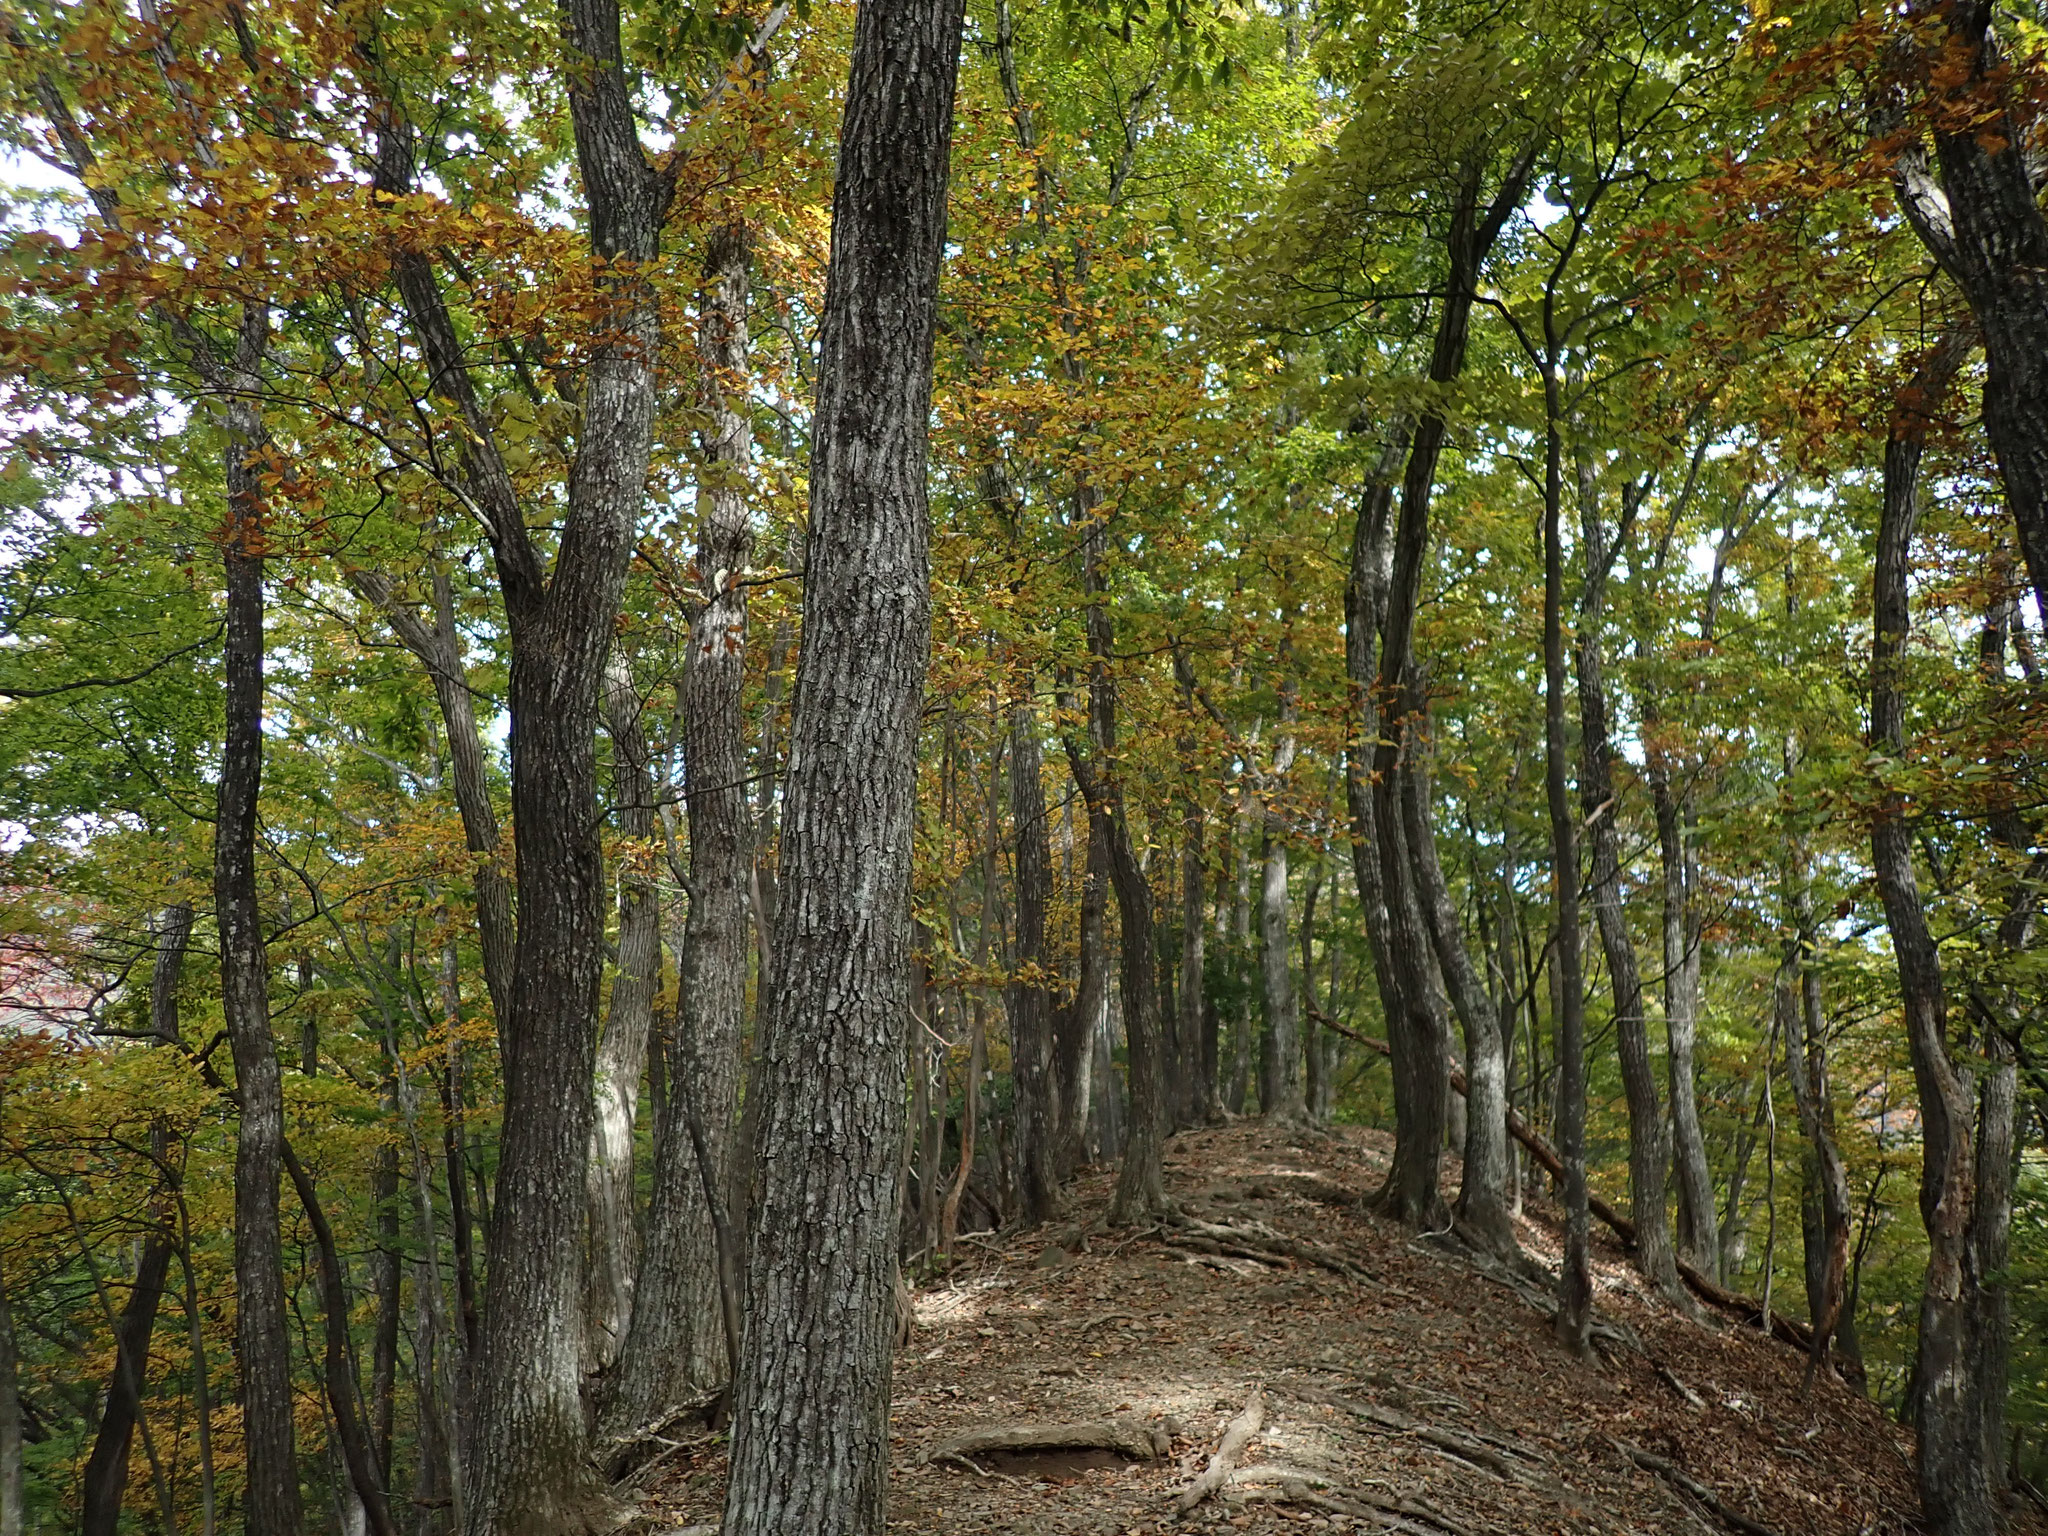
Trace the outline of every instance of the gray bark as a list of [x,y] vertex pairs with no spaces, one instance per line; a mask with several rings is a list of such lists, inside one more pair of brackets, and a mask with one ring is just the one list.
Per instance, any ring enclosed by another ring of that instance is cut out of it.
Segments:
[[[654,884],[645,869],[655,833],[655,789],[641,716],[642,703],[623,660],[613,665],[605,684],[607,724],[612,744],[614,797],[619,834],[630,842],[618,873],[618,961],[595,1069],[595,1102],[587,1176],[589,1247],[585,1297],[585,1374],[602,1374],[614,1367],[630,1321],[637,1250],[634,1187],[634,1128],[653,1027],[653,1006],[661,970],[660,910]],[[450,1164],[450,1189],[460,1188],[459,1166]]]
[[1293,727],[1295,682],[1290,676],[1282,679],[1280,717],[1270,773],[1264,776],[1267,802],[1263,809],[1259,932],[1264,1025],[1260,1079],[1261,1117],[1286,1123],[1305,1119],[1307,1111],[1302,1078],[1300,1006],[1291,975],[1289,935],[1289,829],[1284,814],[1272,803],[1292,768],[1297,743]]
[[[1921,1120],[1922,1160],[1920,1208],[1930,1247],[1920,1312],[1912,1410],[1918,1437],[1918,1470],[1924,1516],[1935,1536],[1993,1536],[2002,1523],[2005,1294],[2000,1276],[2010,1215],[2010,1164],[2015,1078],[2012,1064],[1994,1053],[1975,1084],[1950,1054],[1944,969],[1922,905],[1903,796],[1883,794],[1872,827],[1873,866],[1896,956]],[[1895,405],[1884,458],[1884,492],[1873,586],[1871,748],[1894,761],[1905,754],[1904,701],[1897,676],[1911,624],[1908,581],[1911,543],[1918,512],[1917,476],[1927,427],[1967,351],[1952,335],[1924,362]]]
[[1050,836],[1043,784],[1042,750],[1036,720],[1028,701],[1022,699],[1011,709],[1010,799],[1014,841],[1016,913],[1014,966],[1021,974],[1006,989],[1012,1050],[1020,1195],[1024,1220],[1031,1226],[1051,1219],[1058,1209],[1058,1110],[1052,1034],[1053,998],[1046,981],[1046,919],[1052,896]]
[[[1615,1036],[1629,1112],[1629,1159],[1632,1214],[1636,1229],[1635,1264],[1658,1291],[1687,1311],[1693,1305],[1677,1273],[1666,1204],[1669,1153],[1663,1112],[1650,1059],[1639,967],[1622,899],[1618,793],[1613,778],[1610,714],[1600,633],[1604,618],[1604,589],[1613,557],[1590,488],[1581,486],[1582,542],[1587,564],[1576,649],[1581,737],[1580,798],[1592,856],[1590,892],[1612,987]],[[1634,488],[1629,488],[1623,522],[1624,533],[1633,519]]]
[[734,1393],[725,1536],[883,1536],[896,1272],[898,1165],[903,1130],[903,1026],[910,983],[909,902],[918,731],[930,632],[926,450],[936,303],[962,15],[959,0],[871,0],[857,15],[839,156],[814,416],[804,633],[795,689],[772,969],[771,1020],[756,1091],[762,1100],[746,1282],[745,1334]]

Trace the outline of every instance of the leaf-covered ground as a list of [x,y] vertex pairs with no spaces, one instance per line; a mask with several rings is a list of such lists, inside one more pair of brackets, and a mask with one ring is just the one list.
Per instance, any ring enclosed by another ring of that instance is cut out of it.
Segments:
[[[1169,1190],[1194,1228],[1103,1231],[1110,1172],[1080,1179],[1067,1222],[1006,1240],[970,1239],[952,1276],[915,1294],[916,1330],[896,1359],[890,1528],[911,1533],[1398,1530],[1432,1536],[1557,1532],[1895,1533],[1919,1529],[1906,1433],[1832,1376],[1802,1396],[1802,1356],[1718,1317],[1692,1322],[1644,1295],[1618,1250],[1602,1241],[1596,1254],[1599,1309],[1609,1323],[1597,1362],[1576,1361],[1552,1341],[1539,1290],[1358,1210],[1383,1171],[1387,1140],[1368,1131],[1282,1135],[1248,1125],[1174,1138],[1168,1149]],[[626,1491],[657,1532],[715,1522],[724,1469],[716,1438],[682,1437]],[[1089,1424],[1171,1449],[1147,1460],[1104,1449],[945,1452],[975,1431]],[[1257,1393],[1260,1426],[1220,1493],[1176,1519],[1173,1496],[1192,1482]],[[1536,1259],[1555,1263],[1554,1230],[1540,1219],[1524,1223],[1523,1242]],[[2029,1512],[2013,1530],[2048,1532]]]

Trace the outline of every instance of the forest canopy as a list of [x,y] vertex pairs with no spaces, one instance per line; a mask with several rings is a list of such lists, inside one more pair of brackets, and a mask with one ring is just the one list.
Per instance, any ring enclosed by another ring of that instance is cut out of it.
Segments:
[[1117,1225],[1185,1222],[1161,1169],[1167,1138],[1240,1118],[1392,1135],[1376,1217],[1538,1279],[1566,1350],[1593,1359],[1595,1223],[1618,1234],[1648,1290],[1703,1326],[1761,1327],[1913,1429],[1925,1530],[1986,1536],[2048,1484],[2048,966],[2038,922],[2048,859],[2048,13],[2031,0],[1639,0],[826,0],[738,9],[612,0],[19,0],[0,14],[0,1531],[531,1536],[612,1529],[613,1488],[692,1402],[731,1440],[727,1533],[882,1531],[890,1362],[904,1285],[949,1273],[971,1236],[1059,1221],[1077,1170],[1113,1164]]

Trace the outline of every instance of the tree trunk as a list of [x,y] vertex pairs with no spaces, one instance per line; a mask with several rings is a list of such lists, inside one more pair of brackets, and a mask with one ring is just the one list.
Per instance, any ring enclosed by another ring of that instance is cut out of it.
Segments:
[[1695,875],[1681,795],[1673,789],[1667,752],[1656,739],[1660,722],[1647,704],[1644,711],[1645,754],[1660,850],[1663,995],[1667,1038],[1672,1140],[1679,1190],[1677,1245],[1680,1255],[1718,1282],[1722,1276],[1712,1177],[1699,1113],[1695,1063],[1700,965],[1700,936],[1692,900]]
[[[1930,1245],[1912,1390],[1923,1513],[1934,1536],[1990,1536],[2001,1526],[2006,1305],[2001,1275],[2007,1226],[2014,1075],[2010,1062],[1992,1059],[1975,1085],[1950,1054],[1943,968],[1921,901],[1904,796],[1891,790],[1882,794],[1872,825],[1873,866],[1896,956],[1920,1115],[1923,1152],[1920,1209]],[[1908,577],[1912,536],[1918,513],[1917,477],[1927,426],[1968,350],[1953,334],[1924,362],[1896,401],[1885,451],[1882,510],[1873,585],[1871,748],[1894,762],[1905,754],[1904,703],[1897,676],[1910,628]]]
[[[1894,161],[1894,179],[1908,220],[1971,306],[1985,350],[1984,422],[2036,598],[2048,613],[2048,221],[2040,206],[2028,149],[2038,130],[2036,109],[2020,97],[1992,26],[1995,8],[1982,0],[1916,0],[1905,8],[1906,25],[1924,22],[1934,49],[1903,48],[1900,56],[1929,92],[1935,167],[1929,167],[1920,123]],[[1894,131],[1903,112],[1895,102],[1880,110],[1880,128]]]
[[1050,837],[1043,783],[1042,752],[1036,720],[1028,700],[1020,700],[1011,711],[1010,797],[1014,839],[1016,907],[1015,970],[1019,973],[1006,990],[1010,1026],[1022,1215],[1028,1226],[1053,1219],[1059,1204],[1058,1092],[1052,1038],[1053,997],[1046,983],[1046,919],[1052,896]]
[[1565,1243],[1558,1281],[1557,1335],[1567,1348],[1582,1356],[1589,1353],[1592,1305],[1585,1144],[1584,993],[1581,952],[1577,826],[1567,785],[1566,668],[1563,628],[1562,478],[1559,395],[1555,367],[1545,366],[1546,446],[1543,541],[1545,569],[1544,605],[1545,735],[1546,795],[1551,825],[1553,898],[1557,925],[1555,1008],[1556,1134],[1564,1173]]
[[231,524],[224,552],[227,591],[225,741],[217,793],[214,858],[214,891],[221,957],[222,1006],[235,1064],[240,1111],[235,1174],[235,1248],[237,1339],[247,1463],[245,1506],[250,1527],[271,1536],[297,1536],[302,1517],[293,1425],[293,1403],[278,1201],[283,1149],[283,1094],[269,1016],[267,963],[256,880],[257,817],[262,761],[264,625],[262,501],[253,459],[263,435],[252,406],[230,406],[226,475]]
[[83,1536],[115,1536],[127,1487],[130,1449],[140,1412],[150,1339],[173,1251],[169,1234],[157,1227],[144,1238],[137,1273],[115,1327],[115,1364],[95,1440],[81,1479],[82,1511],[80,1530]]
[[1302,1078],[1300,1009],[1292,978],[1288,932],[1289,906],[1289,854],[1284,823],[1269,809],[1265,825],[1259,916],[1262,991],[1265,1029],[1262,1046],[1260,1104],[1263,1119],[1290,1123],[1306,1118],[1306,1106]]
[[[1800,1124],[1809,1149],[1802,1200],[1802,1220],[1810,1322],[1813,1332],[1813,1349],[1807,1372],[1807,1385],[1825,1364],[1842,1313],[1847,1281],[1850,1210],[1846,1170],[1834,1138],[1826,1082],[1826,1047],[1818,975],[1802,963],[1801,938],[1788,941],[1788,951],[1774,990],[1774,1002],[1786,1042],[1787,1074]],[[1808,1220],[1805,1207],[1810,1203],[1819,1222]],[[1792,994],[1796,977],[1798,996]]]
[[[1429,960],[1430,938],[1414,871],[1414,847],[1422,837],[1435,838],[1427,804],[1414,831],[1402,807],[1401,775],[1410,772],[1426,731],[1427,710],[1412,641],[1430,535],[1429,516],[1435,473],[1449,426],[1443,411],[1431,408],[1416,421],[1409,442],[1391,556],[1378,580],[1379,649],[1376,711],[1390,714],[1373,760],[1372,790],[1380,869],[1377,891],[1366,902],[1368,924],[1381,919],[1386,936],[1373,944],[1388,1016],[1396,1106],[1396,1143],[1392,1166],[1378,1203],[1410,1227],[1436,1226],[1442,1219],[1441,1150],[1449,1112],[1450,1032]],[[1533,141],[1507,166],[1493,200],[1481,206],[1481,166],[1477,159],[1457,167],[1445,244],[1446,276],[1428,373],[1432,384],[1447,384],[1462,374],[1480,271],[1507,218],[1519,204],[1535,158]],[[1359,584],[1361,548],[1354,539],[1352,581]],[[1369,503],[1392,493],[1380,483],[1366,497]],[[1383,527],[1386,509],[1371,514]],[[1354,690],[1366,681],[1353,671]],[[1357,641],[1369,655],[1370,638]]]
[[[601,1375],[614,1368],[630,1322],[637,1246],[634,1182],[634,1126],[652,1033],[654,999],[661,980],[660,905],[645,863],[653,851],[656,795],[641,718],[641,701],[623,662],[617,662],[606,680],[606,710],[613,751],[613,777],[619,835],[631,843],[620,859],[618,961],[595,1072],[595,1104],[587,1176],[589,1248],[585,1298],[585,1372]],[[460,1188],[459,1166],[451,1161],[449,1180],[451,1195]]]
[[1060,1105],[1060,1174],[1063,1178],[1088,1161],[1086,1145],[1094,1092],[1094,1055],[1096,1042],[1104,1029],[1108,1003],[1106,915],[1109,888],[1107,828],[1103,817],[1091,809],[1086,814],[1087,834],[1078,917],[1078,976],[1075,996],[1067,1007],[1055,1011],[1057,1086]]
[[1177,999],[1177,1030],[1183,1076],[1180,1121],[1186,1127],[1220,1122],[1214,1045],[1210,1025],[1213,1015],[1205,994],[1206,956],[1204,842],[1205,821],[1200,805],[1191,798],[1184,804],[1181,857],[1181,927]]
[[[1614,553],[1607,543],[1591,488],[1582,486],[1582,540],[1587,566],[1576,649],[1581,737],[1580,800],[1591,849],[1591,894],[1612,988],[1616,1043],[1629,1111],[1629,1158],[1632,1213],[1637,1235],[1634,1259],[1639,1270],[1663,1296],[1687,1312],[1694,1306],[1676,1271],[1666,1204],[1669,1153],[1663,1114],[1649,1052],[1640,972],[1622,898],[1618,795],[1613,780],[1610,714],[1601,641],[1605,585]],[[1633,499],[1638,493],[1633,487],[1623,493],[1630,503],[1622,519],[1623,538],[1633,521]]]
[[743,578],[752,556],[753,534],[745,493],[753,442],[746,400],[751,249],[745,226],[730,224],[715,230],[706,254],[700,346],[708,369],[702,386],[711,423],[696,567],[700,586],[680,696],[690,843],[687,914],[679,953],[679,1028],[674,1085],[655,1129],[654,1187],[647,1223],[647,1250],[635,1294],[631,1330],[605,1419],[609,1432],[622,1435],[650,1421],[680,1398],[725,1380],[728,1369],[716,1240],[689,1122],[693,1116],[703,1132],[712,1177],[735,1227],[743,1220],[745,1182],[734,1158],[734,1120],[740,1085],[754,881],[754,824],[746,783],[744,696],[748,603]]
[[805,628],[796,684],[773,961],[771,1026],[758,1085],[762,1103],[747,1274],[746,1331],[735,1390],[725,1536],[883,1536],[896,1275],[897,1161],[903,1130],[903,1023],[910,980],[908,925],[918,730],[930,631],[926,452],[937,285],[944,237],[951,122],[962,18],[960,0],[871,0],[857,15],[835,190],[831,250],[820,340],[805,584]]
[[1461,1229],[1489,1253],[1510,1254],[1520,1251],[1510,1213],[1505,1050],[1496,1012],[1472,963],[1440,863],[1428,818],[1431,790],[1426,758],[1418,754],[1403,770],[1403,805],[1415,883],[1431,944],[1459,1016],[1465,1038],[1467,1088],[1462,1182],[1455,1213]]
[[325,1388],[343,1464],[371,1536],[398,1536],[381,1476],[373,1460],[370,1439],[364,1425],[349,1332],[351,1308],[334,1235],[311,1179],[288,1145],[282,1150],[285,1164],[315,1237],[322,1296]]
[[466,849],[475,861],[476,916],[485,980],[501,1042],[510,1011],[510,990],[516,940],[513,883],[497,859],[501,836],[455,616],[449,573],[437,565],[432,574],[433,623],[430,627],[396,593],[392,583],[378,572],[350,572],[351,583],[384,614],[401,643],[423,663],[434,689],[447,739],[449,779],[464,831]]

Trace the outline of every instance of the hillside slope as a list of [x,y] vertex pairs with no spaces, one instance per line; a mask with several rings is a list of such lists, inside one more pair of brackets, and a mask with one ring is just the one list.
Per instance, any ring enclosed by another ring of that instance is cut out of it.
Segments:
[[[1195,1227],[1091,1233],[1108,1196],[1106,1171],[1079,1181],[1070,1223],[1006,1241],[972,1240],[952,1277],[915,1295],[916,1328],[896,1361],[891,1529],[919,1533],[1101,1533],[1172,1529],[1258,1532],[1391,1529],[1433,1536],[1553,1532],[1730,1532],[1846,1536],[1918,1529],[1907,1434],[1831,1376],[1802,1398],[1800,1354],[1722,1320],[1690,1321],[1645,1296],[1615,1247],[1596,1249],[1601,1360],[1580,1363],[1552,1341],[1540,1289],[1358,1211],[1385,1166],[1386,1138],[1358,1130],[1285,1136],[1247,1125],[1177,1137],[1168,1146],[1169,1190]],[[715,1438],[683,1439],[633,1480],[646,1524],[659,1531],[716,1521],[723,1468]],[[1172,1499],[1197,1477],[1226,1436],[1244,1443],[1221,1490],[1177,1520]],[[1553,1232],[1533,1221],[1522,1229],[1530,1253],[1555,1263]]]

